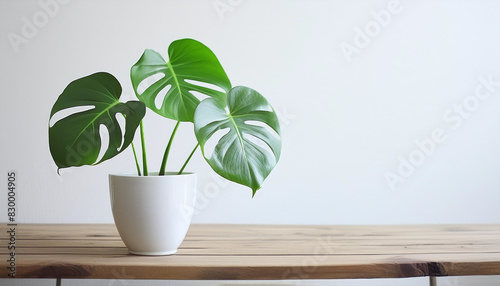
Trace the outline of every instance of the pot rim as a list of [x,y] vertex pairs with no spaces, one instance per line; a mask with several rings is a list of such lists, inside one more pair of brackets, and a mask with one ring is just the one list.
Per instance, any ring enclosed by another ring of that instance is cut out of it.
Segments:
[[172,177],[192,176],[198,174],[195,172],[184,172],[180,174],[176,172],[165,172],[165,175],[161,176],[158,175],[159,172],[150,172],[148,176],[144,176],[142,175],[140,176],[136,174],[138,173],[131,173],[113,174],[109,174],[109,177],[127,177],[134,178],[132,177],[139,178],[149,178],[147,177],[153,178]]

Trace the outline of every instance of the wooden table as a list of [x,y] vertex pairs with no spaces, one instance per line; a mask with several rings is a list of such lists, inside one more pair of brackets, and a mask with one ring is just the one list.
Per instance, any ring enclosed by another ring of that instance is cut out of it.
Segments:
[[[395,226],[287,226],[265,225],[192,225],[177,254],[171,256],[153,257],[130,255],[119,237],[114,225],[43,225],[25,224],[15,226],[16,260],[16,278],[57,278],[60,285],[60,278],[134,279],[233,280],[306,279],[391,278],[431,276],[431,285],[435,283],[435,276],[500,275],[500,225],[417,225]],[[7,278],[9,270],[4,265],[8,255],[6,235],[8,228],[4,225],[7,229],[2,229],[0,278]]]

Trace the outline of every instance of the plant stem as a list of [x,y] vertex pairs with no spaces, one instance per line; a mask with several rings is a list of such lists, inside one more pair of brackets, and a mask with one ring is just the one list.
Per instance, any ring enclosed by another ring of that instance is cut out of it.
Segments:
[[131,144],[133,152],[136,165],[138,176],[141,176],[141,173],[139,163],[137,157],[135,148],[133,142]]
[[166,148],[161,165],[159,173],[160,176],[166,175],[165,174],[166,165],[169,154],[173,140],[173,139],[180,124],[180,121],[178,121],[173,130]]
[[192,151],[191,153],[183,165],[178,173],[178,175],[182,174],[182,173],[187,165],[191,158],[195,152],[199,145],[199,142]]
[[142,152],[143,166],[143,170],[144,176],[148,176],[148,171],[146,153],[146,149],[144,135],[144,131],[143,122],[141,119],[140,126],[140,132],[141,138]]

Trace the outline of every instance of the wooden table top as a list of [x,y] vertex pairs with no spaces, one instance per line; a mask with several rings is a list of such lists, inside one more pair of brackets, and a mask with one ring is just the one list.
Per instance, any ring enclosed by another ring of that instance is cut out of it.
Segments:
[[[500,275],[500,225],[416,225],[394,226],[299,226],[255,225],[192,225],[186,238],[175,255],[158,257],[130,255],[119,237],[114,225],[47,225],[21,224],[16,226],[16,278],[77,278],[132,279],[240,280],[370,278],[392,278],[426,276]],[[5,265],[8,256],[5,224],[2,229],[0,254],[1,258],[0,278],[7,278],[8,270]]]

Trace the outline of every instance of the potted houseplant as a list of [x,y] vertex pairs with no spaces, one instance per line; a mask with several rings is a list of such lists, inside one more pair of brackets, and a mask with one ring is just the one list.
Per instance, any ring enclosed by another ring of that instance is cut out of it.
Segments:
[[[49,127],[49,141],[50,151],[58,169],[88,165],[96,165],[110,159],[132,146],[137,174],[109,175],[111,201],[114,219],[121,237],[131,253],[146,255],[165,255],[175,253],[186,233],[193,213],[196,189],[196,174],[183,171],[199,146],[206,161],[216,173],[231,181],[250,187],[253,196],[279,160],[281,149],[280,127],[276,114],[267,100],[255,90],[242,86],[233,87],[216,56],[208,47],[193,39],[181,39],[171,43],[168,49],[168,62],[156,51],[146,50],[138,61],[131,69],[131,81],[138,100],[120,102],[122,88],[117,79],[109,73],[100,72],[75,80],[69,84],[55,102],[50,114]],[[148,170],[143,120],[147,109],[177,122],[166,145],[161,164],[157,172],[152,173]],[[172,143],[180,122],[192,122],[197,143],[180,170],[166,172],[166,166]],[[142,165],[138,159],[133,139],[137,132],[141,135]],[[100,130],[103,126],[107,130],[109,143],[104,147]],[[208,152],[205,147],[209,140],[218,140],[212,152]],[[201,101],[195,96],[194,91],[209,97]],[[216,133],[223,136],[217,138]]]

